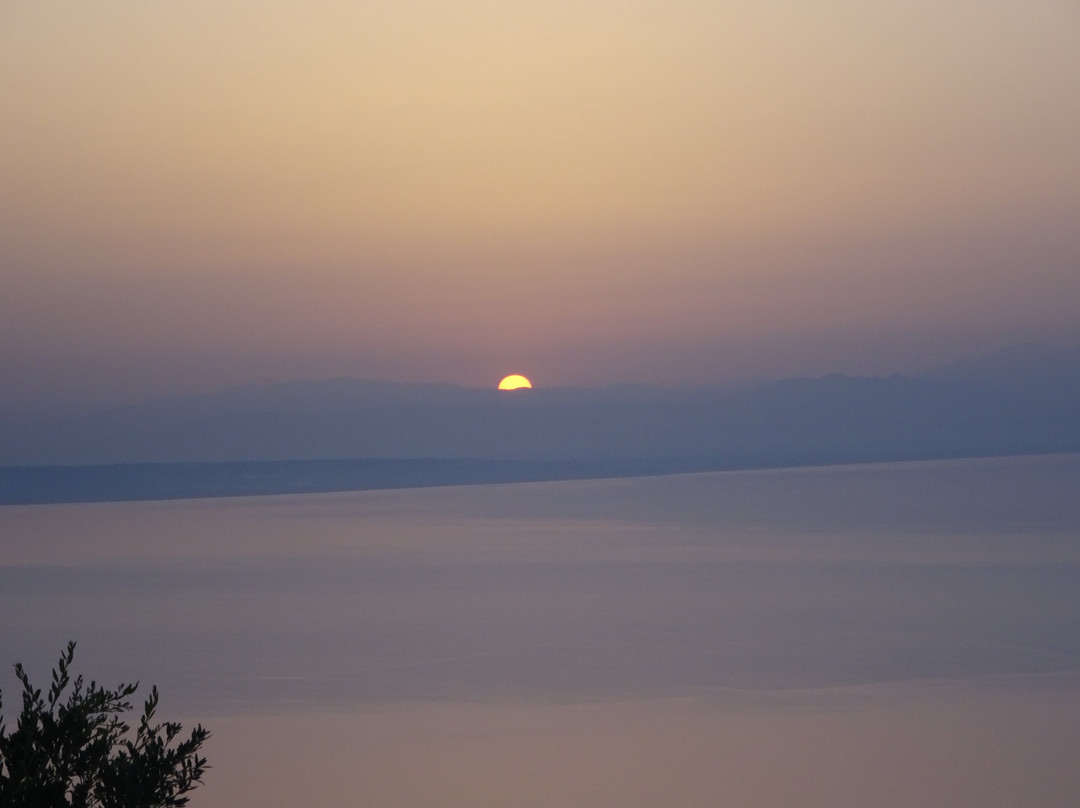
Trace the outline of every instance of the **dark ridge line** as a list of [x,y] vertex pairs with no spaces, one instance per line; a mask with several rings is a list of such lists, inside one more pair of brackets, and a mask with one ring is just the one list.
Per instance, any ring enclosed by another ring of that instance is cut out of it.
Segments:
[[0,466],[0,506],[194,499],[385,490],[455,486],[627,478],[718,471],[740,471],[901,462],[1063,454],[1068,451],[1057,452],[960,454],[923,452],[906,455],[867,453],[763,458],[641,458],[622,460],[555,460],[401,459],[367,458],[345,459],[155,463],[42,466]]

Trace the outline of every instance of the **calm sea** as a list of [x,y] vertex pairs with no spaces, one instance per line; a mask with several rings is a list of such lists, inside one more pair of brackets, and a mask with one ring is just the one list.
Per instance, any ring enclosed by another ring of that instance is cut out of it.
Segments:
[[[439,806],[860,806],[1075,806],[1080,800],[1080,455],[1061,455],[554,483],[274,497],[0,508],[0,663],[22,661],[42,683],[66,640],[78,640],[78,667],[102,682],[138,679],[162,690],[161,716],[209,725],[211,769],[191,808],[320,805]],[[0,679],[10,714],[17,682],[9,672]]]

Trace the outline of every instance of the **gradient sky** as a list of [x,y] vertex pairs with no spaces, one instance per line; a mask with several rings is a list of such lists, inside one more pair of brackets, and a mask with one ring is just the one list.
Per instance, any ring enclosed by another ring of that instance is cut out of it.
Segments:
[[62,398],[99,402],[212,388],[233,382],[338,375],[493,386],[505,373],[524,372],[539,386],[630,381],[709,385],[769,375],[904,371],[1025,341],[1080,341],[1080,8],[1073,1],[655,0],[366,0],[185,2],[2,0],[0,24],[0,406],[44,405]]

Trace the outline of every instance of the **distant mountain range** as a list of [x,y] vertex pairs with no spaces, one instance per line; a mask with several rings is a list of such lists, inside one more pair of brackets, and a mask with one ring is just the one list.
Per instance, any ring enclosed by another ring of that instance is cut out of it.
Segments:
[[[1080,347],[1024,345],[974,360],[955,362],[916,375],[879,377],[831,376],[773,381],[741,390],[683,389],[627,385],[598,388],[555,388],[502,392],[441,384],[403,384],[343,378],[242,386],[211,395],[168,398],[78,417],[47,417],[0,421],[0,466],[356,460],[412,461],[412,465],[397,463],[395,474],[407,467],[430,485],[464,474],[471,482],[657,471],[738,468],[971,456],[1080,451]],[[11,501],[12,469],[0,478],[0,501]],[[370,461],[352,476],[365,479],[374,486]]]

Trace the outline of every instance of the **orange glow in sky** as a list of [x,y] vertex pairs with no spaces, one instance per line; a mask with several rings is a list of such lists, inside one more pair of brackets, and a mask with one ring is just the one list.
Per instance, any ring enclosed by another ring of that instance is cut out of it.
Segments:
[[485,386],[508,366],[528,366],[550,387],[626,383],[715,385],[785,375],[906,372],[1020,343],[1080,341],[1080,11],[1073,2],[783,0],[773,3],[434,0],[426,2],[322,0],[65,3],[0,2],[0,408],[129,401],[273,379],[348,377]]

